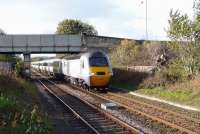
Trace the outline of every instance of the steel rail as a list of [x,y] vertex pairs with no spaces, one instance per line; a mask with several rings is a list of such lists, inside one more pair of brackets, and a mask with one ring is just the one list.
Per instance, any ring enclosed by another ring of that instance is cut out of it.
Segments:
[[172,123],[159,118],[148,114],[140,111],[133,108],[129,107],[128,106],[118,102],[111,99],[109,99],[101,95],[99,95],[95,93],[93,93],[89,91],[83,90],[78,87],[74,87],[73,85],[73,87],[78,89],[79,90],[83,92],[86,92],[91,95],[95,97],[97,97],[107,101],[110,101],[119,105],[129,110],[129,111],[137,113],[143,115],[148,118],[151,118],[149,119],[159,122],[157,123],[162,123],[166,125],[167,126],[172,127],[170,128],[176,129],[184,133],[193,134],[197,134],[197,133],[190,130],[177,125]]
[[57,99],[66,107],[75,115],[86,125],[88,126],[86,127],[89,127],[95,134],[99,134],[101,133],[97,131],[99,130],[97,130],[90,124],[82,117],[72,108],[67,104],[50,89],[40,80],[37,81],[40,83],[46,90],[47,88],[47,91],[51,94]]
[[182,127],[172,123],[159,118],[148,114],[135,109],[128,106],[119,102],[115,101],[111,99],[106,98],[100,95],[99,95],[89,92],[90,93],[93,95],[108,101],[110,101],[124,107],[129,110],[140,114],[145,116],[153,120],[157,120],[155,121],[165,124],[170,127],[176,129],[177,129],[182,132],[185,133],[183,132],[190,134],[197,134],[197,133]]
[[177,113],[173,111],[167,110],[163,108],[158,107],[151,104],[145,103],[147,102],[142,102],[134,99],[134,100],[130,98],[124,97],[126,96],[119,95],[109,92],[107,93],[113,96],[121,98],[134,103],[138,103],[145,106],[154,108],[155,109],[165,112],[172,114],[176,116],[178,116],[186,119],[191,120],[200,124],[200,120],[193,117],[189,117],[185,115]]
[[[119,103],[117,104],[121,105],[126,108],[132,111],[136,111],[142,114],[142,113],[146,116],[153,119],[157,120],[159,122],[165,123],[166,124],[173,128],[176,128],[183,132],[185,132],[191,134],[198,134],[196,132],[189,130],[191,129],[185,128],[174,123],[172,123],[166,120],[162,119],[158,117],[156,117],[147,113],[139,111],[139,110],[134,109],[134,108],[122,103],[122,102],[116,100],[110,99],[108,100],[111,100],[116,103]],[[119,96],[118,98],[120,99]]]
[[[75,88],[78,88],[76,89],[83,91],[81,92],[86,92],[91,95],[94,96],[98,97],[104,100],[110,101],[119,105],[120,105],[133,112],[135,112],[145,116],[151,119],[160,123],[163,123],[168,126],[172,128],[177,129],[182,132],[185,132],[191,134],[196,134],[196,133],[190,130],[177,125],[165,120],[159,118],[148,114],[132,108],[127,106],[127,105],[121,103],[113,100],[111,99],[106,98],[103,96],[102,95],[98,95],[94,93],[84,90],[84,91],[80,89],[81,88],[74,86],[76,87],[72,86]],[[47,79],[47,81],[48,81],[53,84],[59,88],[60,88],[57,84],[52,81],[51,81]]]
[[[81,101],[93,108],[97,110],[99,112],[105,115],[107,115],[105,116],[112,120],[121,125],[125,128],[131,131],[132,132],[137,133],[141,133],[142,131],[137,129],[121,120],[109,113],[105,111],[104,111],[98,107],[97,107],[82,99],[81,100]],[[62,90],[63,92],[62,88],[61,88],[55,83],[54,82],[47,79],[47,81],[48,81],[58,88]],[[75,97],[77,98],[76,95]],[[79,97],[78,99],[80,99]]]

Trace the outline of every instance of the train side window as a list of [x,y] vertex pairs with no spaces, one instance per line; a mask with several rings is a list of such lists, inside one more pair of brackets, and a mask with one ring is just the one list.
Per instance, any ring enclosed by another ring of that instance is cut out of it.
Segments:
[[82,68],[84,68],[84,61],[82,61],[81,64]]
[[43,66],[48,66],[48,63],[44,62],[46,63],[43,63]]

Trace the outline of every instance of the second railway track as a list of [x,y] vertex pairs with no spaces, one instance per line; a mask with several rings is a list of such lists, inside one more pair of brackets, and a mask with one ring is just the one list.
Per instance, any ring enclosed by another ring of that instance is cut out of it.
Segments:
[[[102,102],[109,101],[116,103],[126,108],[129,112],[123,113],[126,114],[130,114],[134,113],[138,114],[138,117],[141,116],[141,118],[148,118],[147,120],[151,122],[151,120],[154,122],[156,122],[162,126],[164,125],[166,128],[166,133],[175,133],[194,134],[198,134],[199,132],[200,127],[199,120],[185,116],[178,115],[178,113],[173,112],[166,110],[154,107],[154,108],[144,104],[139,103],[135,104],[134,105],[134,100],[131,100],[122,96],[116,95],[112,93],[103,94],[99,94],[90,92],[84,90],[80,90],[79,88],[73,86],[72,88],[77,89],[82,92],[85,92],[90,95],[96,98],[102,99]],[[165,132],[161,130],[160,132]]]
[[131,109],[139,110],[145,113],[147,113],[153,116],[157,117],[162,120],[164,120],[170,123],[171,121],[174,125],[174,126],[176,125],[186,129],[188,129],[188,132],[190,132],[189,129],[190,130],[194,132],[199,133],[200,131],[200,120],[195,118],[186,116],[182,114],[177,113],[173,111],[167,110],[169,109],[164,109],[157,106],[152,105],[148,103],[146,103],[133,99],[128,98],[127,96],[119,95],[118,95],[114,93],[110,93],[110,92],[105,95],[107,98],[119,103],[125,106],[130,108]]

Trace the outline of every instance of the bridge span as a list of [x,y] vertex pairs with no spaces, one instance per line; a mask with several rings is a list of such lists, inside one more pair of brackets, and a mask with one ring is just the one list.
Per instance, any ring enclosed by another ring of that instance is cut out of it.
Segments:
[[90,50],[91,49],[99,49],[106,50],[114,45],[119,43],[120,41],[126,39],[124,38],[107,37],[103,36],[94,36],[82,34],[74,34],[76,35],[68,34],[63,35],[55,34],[40,34],[36,35],[0,35],[0,53],[9,54],[23,54],[24,56],[24,65],[27,75],[30,75],[30,64],[31,60],[30,55],[35,53],[39,54],[40,53],[78,53]]

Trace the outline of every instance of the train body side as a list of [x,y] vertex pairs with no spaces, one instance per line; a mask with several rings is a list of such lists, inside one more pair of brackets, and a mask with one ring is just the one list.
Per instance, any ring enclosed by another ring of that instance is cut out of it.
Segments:
[[48,73],[46,74],[52,75],[58,78],[65,78],[71,82],[72,83],[77,84],[82,86],[86,86],[92,88],[98,88],[107,87],[113,74],[112,69],[112,67],[109,61],[108,57],[105,53],[98,51],[96,52],[90,52],[83,54],[80,56],[75,58],[69,59],[54,59],[46,60],[35,62],[33,62],[31,66],[37,70],[41,72]]
[[63,68],[63,72],[66,77],[73,83],[77,83],[80,85],[86,85],[89,87],[107,87],[113,74],[112,72],[112,68],[108,58],[107,55],[101,52],[96,52],[92,53],[88,53],[84,54],[78,58],[74,59],[64,59],[62,60]]

